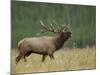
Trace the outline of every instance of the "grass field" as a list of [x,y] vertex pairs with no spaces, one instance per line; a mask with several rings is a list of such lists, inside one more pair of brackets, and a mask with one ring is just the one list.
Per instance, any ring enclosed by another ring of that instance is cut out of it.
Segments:
[[55,58],[56,59],[52,60],[48,57],[46,58],[45,62],[42,63],[41,60],[42,56],[37,54],[33,54],[31,55],[27,58],[27,62],[24,62],[23,58],[16,66],[15,62],[15,58],[17,55],[18,54],[16,50],[12,50],[12,54],[11,61],[12,62],[11,66],[11,70],[12,74],[19,73],[29,73],[40,72],[44,72],[59,71],[63,71],[76,70],[80,70],[91,69],[95,69],[96,67],[96,51],[95,47],[90,47],[92,48],[87,47],[85,48],[80,48],[66,49],[60,50],[54,53]]

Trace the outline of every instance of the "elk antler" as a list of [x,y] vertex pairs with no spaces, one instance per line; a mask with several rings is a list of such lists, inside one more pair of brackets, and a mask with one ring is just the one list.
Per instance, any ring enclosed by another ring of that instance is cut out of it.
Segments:
[[60,29],[64,32],[69,31],[69,23],[68,25],[64,24],[64,26],[63,24],[61,28],[63,29]]
[[55,33],[57,33],[56,29],[55,31],[53,26],[54,25],[50,24],[51,27],[46,27],[48,26],[44,25],[43,21],[40,20],[40,22],[42,26],[45,30],[45,32],[48,31]]
[[51,27],[48,27],[43,23],[44,22],[40,20],[40,22],[45,31],[44,32],[50,31],[51,32],[56,33],[61,32],[65,32],[69,30],[69,29],[68,25],[65,24],[60,26],[53,20],[54,24],[58,27],[55,28],[51,23],[50,26]]
[[55,20],[53,20],[54,23],[57,27],[57,31],[60,32],[64,32],[69,31],[69,23],[68,25],[64,24],[60,26],[57,24]]

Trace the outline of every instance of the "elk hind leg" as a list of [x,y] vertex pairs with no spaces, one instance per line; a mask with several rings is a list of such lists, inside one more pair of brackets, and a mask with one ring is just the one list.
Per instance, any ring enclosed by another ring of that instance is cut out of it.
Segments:
[[20,53],[16,58],[16,64],[19,62],[22,57],[22,55]]
[[29,51],[24,55],[24,61],[26,62],[27,61],[26,58],[27,57],[33,52]]
[[27,52],[20,52],[18,56],[16,58],[16,65],[20,60],[20,59],[24,57],[26,53]]

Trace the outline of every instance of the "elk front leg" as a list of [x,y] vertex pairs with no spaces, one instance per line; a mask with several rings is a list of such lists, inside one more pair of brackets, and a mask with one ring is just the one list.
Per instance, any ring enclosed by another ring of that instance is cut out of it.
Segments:
[[42,61],[43,63],[47,55],[43,55],[42,57]]
[[52,53],[51,55],[49,55],[51,59],[54,59],[54,57]]
[[24,61],[26,62],[27,61],[26,58],[27,57],[32,53],[32,51],[28,51],[24,56]]
[[53,53],[55,52],[51,51],[47,53],[49,54],[47,55],[49,55],[51,59],[54,59]]

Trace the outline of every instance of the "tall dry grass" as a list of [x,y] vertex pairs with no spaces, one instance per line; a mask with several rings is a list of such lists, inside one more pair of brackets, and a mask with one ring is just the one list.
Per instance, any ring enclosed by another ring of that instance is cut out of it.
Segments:
[[16,66],[15,62],[15,58],[17,54],[18,53],[14,50],[12,50],[11,63],[12,61],[11,68],[11,73],[15,74],[16,73],[30,73],[39,72],[43,72],[58,71],[62,71],[77,70],[91,69],[95,69],[96,67],[96,52],[95,47],[90,48],[89,47],[85,48],[81,48],[69,49],[60,50],[54,53],[55,58],[56,59],[52,60],[48,57],[46,58],[45,62],[41,62],[41,60],[42,56],[37,54],[33,54],[31,55],[27,58],[27,62],[24,62],[23,58]]

